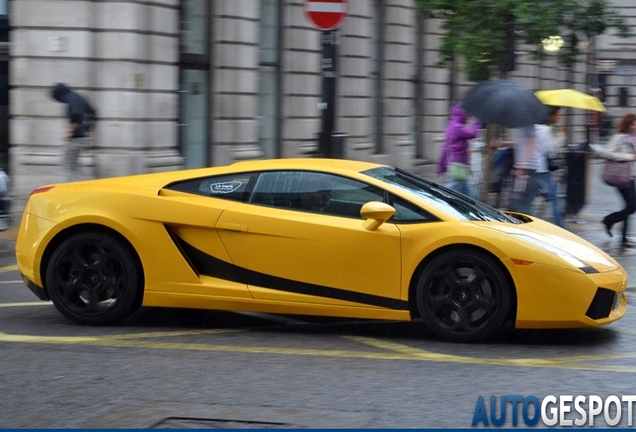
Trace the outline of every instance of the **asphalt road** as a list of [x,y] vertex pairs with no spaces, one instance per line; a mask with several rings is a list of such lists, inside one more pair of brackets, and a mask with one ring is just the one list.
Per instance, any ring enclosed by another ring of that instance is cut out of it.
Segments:
[[[50,303],[38,301],[21,283],[14,266],[0,268],[0,428],[111,428],[190,427],[289,428],[405,428],[470,427],[479,396],[521,395],[542,398],[548,395],[633,395],[633,375],[636,371],[636,315],[631,314],[606,328],[562,331],[517,331],[499,341],[478,346],[444,343],[427,334],[419,324],[317,319],[250,314],[143,308],[128,320],[111,327],[88,327],[75,325],[63,318]],[[635,301],[633,290],[629,292],[628,301]]]
[[[549,395],[597,395],[603,398],[636,394],[632,381],[636,370],[636,317],[629,306],[627,315],[615,324],[597,329],[552,331],[516,331],[492,343],[473,345],[450,344],[435,339],[418,324],[409,324],[236,313],[144,308],[115,327],[86,327],[73,324],[60,315],[50,303],[40,301],[22,284],[11,253],[11,239],[0,241],[0,409],[0,428],[336,428],[470,428],[480,395],[489,405],[491,396],[516,395],[541,399]],[[636,254],[622,250],[602,232],[598,217],[619,199],[595,187],[606,207],[588,205],[570,228],[614,255],[636,281]],[[626,297],[632,305],[636,300],[636,291],[630,288]],[[509,410],[504,426],[512,426],[512,414]],[[619,426],[628,426],[626,409]],[[603,416],[597,417],[595,426],[604,426]],[[570,412],[565,419],[577,417]]]

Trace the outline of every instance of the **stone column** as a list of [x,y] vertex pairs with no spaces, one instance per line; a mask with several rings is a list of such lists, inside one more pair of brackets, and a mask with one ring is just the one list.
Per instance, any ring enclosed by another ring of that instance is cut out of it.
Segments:
[[66,106],[50,98],[50,86],[61,81],[88,99],[98,112],[98,121],[95,136],[96,147],[82,156],[80,160],[86,177],[106,177],[175,169],[181,166],[182,162],[177,150],[178,82],[178,0],[121,1],[57,0],[20,0],[11,3],[11,45],[10,80],[11,87],[10,164],[16,210],[20,209],[31,190],[42,184],[63,181],[62,157],[63,143],[61,136],[66,124]]
[[264,153],[258,145],[258,97],[260,2],[255,0],[216,2],[213,6],[213,74],[212,140],[214,144],[212,161],[213,165],[224,165],[235,161],[262,157]]

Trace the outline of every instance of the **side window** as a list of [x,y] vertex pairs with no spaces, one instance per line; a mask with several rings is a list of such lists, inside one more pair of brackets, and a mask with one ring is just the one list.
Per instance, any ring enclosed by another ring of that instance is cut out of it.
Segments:
[[247,197],[256,174],[251,173],[238,174],[210,177],[196,179],[172,184],[167,187],[167,189],[211,197],[219,198],[237,201],[245,201]]
[[347,217],[360,218],[360,208],[368,201],[383,201],[384,192],[380,189],[348,178],[323,173],[300,171],[262,172],[255,185],[250,201],[251,203],[295,210],[327,214]]
[[417,223],[435,221],[439,219],[415,205],[399,197],[392,195],[390,200],[391,204],[396,210],[396,212],[390,222],[397,223]]

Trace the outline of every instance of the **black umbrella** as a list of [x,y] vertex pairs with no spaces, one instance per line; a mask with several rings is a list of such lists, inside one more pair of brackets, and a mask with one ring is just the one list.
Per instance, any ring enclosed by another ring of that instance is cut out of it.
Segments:
[[547,119],[548,109],[535,95],[530,89],[518,83],[505,80],[489,80],[480,83],[469,90],[462,101],[462,105],[465,110],[476,117],[483,123],[494,123],[510,128],[517,128],[534,124],[545,123]]

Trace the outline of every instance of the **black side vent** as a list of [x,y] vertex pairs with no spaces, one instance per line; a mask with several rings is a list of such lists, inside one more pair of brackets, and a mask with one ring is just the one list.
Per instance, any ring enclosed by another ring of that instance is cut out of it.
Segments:
[[207,254],[194,247],[176,235],[173,235],[173,239],[190,265],[197,274],[215,277],[227,280],[238,282],[245,283],[240,276],[237,267]]
[[592,302],[585,315],[592,319],[598,319],[605,318],[609,316],[613,306],[614,300],[616,293],[611,290],[603,288],[598,288],[597,293],[596,293]]

